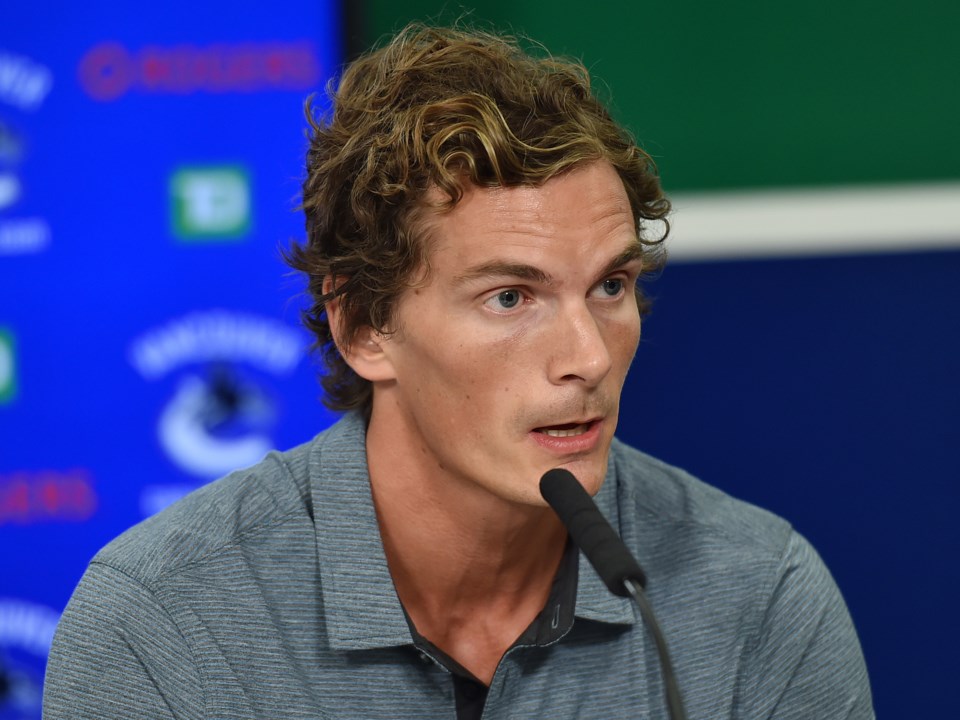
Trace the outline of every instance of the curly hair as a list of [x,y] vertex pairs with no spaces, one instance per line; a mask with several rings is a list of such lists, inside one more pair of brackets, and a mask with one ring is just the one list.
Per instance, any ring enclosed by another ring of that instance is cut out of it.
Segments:
[[[662,191],[654,162],[613,119],[591,90],[589,73],[580,62],[529,55],[514,38],[471,29],[428,27],[412,23],[382,47],[360,57],[345,68],[337,88],[331,91],[333,115],[318,118],[309,100],[305,109],[311,129],[301,201],[306,221],[306,244],[294,243],[285,257],[290,266],[306,274],[312,303],[303,318],[327,367],[321,380],[327,405],[336,410],[361,409],[368,417],[372,406],[372,383],[356,375],[339,353],[325,308],[327,302],[338,297],[342,316],[340,341],[347,347],[364,326],[388,332],[398,296],[429,272],[427,243],[417,221],[428,205],[427,192],[437,187],[447,200],[433,208],[440,213],[456,206],[467,183],[482,187],[540,185],[572,167],[599,160],[609,162],[622,178],[643,247],[646,272],[661,267],[670,205]],[[661,221],[663,230],[656,239],[646,235],[650,221]],[[647,300],[638,292],[642,314],[648,310]],[[323,292],[328,277],[333,291]]]

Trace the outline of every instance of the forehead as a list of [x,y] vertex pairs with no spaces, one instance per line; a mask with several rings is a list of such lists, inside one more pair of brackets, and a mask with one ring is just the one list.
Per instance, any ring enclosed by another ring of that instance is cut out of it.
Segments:
[[[603,161],[577,167],[553,178],[542,185],[486,188],[468,185],[460,201],[450,210],[428,210],[421,219],[427,241],[427,255],[431,270],[445,269],[451,271],[493,258],[529,262],[539,265],[555,265],[574,262],[589,266],[595,262],[601,264],[638,242],[632,210],[621,180],[612,166]],[[443,194],[435,188],[427,198],[438,202]]]

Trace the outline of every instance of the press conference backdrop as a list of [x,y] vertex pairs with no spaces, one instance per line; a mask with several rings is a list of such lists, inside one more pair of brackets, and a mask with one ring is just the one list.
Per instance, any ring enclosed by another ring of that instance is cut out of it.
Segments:
[[960,565],[953,556],[960,543],[960,243],[960,4],[944,0],[774,3],[753,0],[719,3],[696,0],[582,3],[571,0],[483,0],[464,2],[368,0],[364,14],[355,15],[351,44],[360,47],[413,19],[463,17],[524,32],[554,52],[580,56],[598,79],[596,86],[657,161],[676,208],[669,266],[649,288],[656,301],[624,393],[619,435],[634,445],[690,470],[707,482],[783,515],[814,542],[838,580],[860,632],[880,718],[953,717],[960,625],[953,619],[960,596]]
[[[573,3],[486,3],[472,17],[525,30],[556,51],[582,55],[609,87],[618,114],[656,156],[678,207],[672,244],[675,263],[650,288],[657,302],[626,390],[620,436],[742,497],[780,512],[816,543],[843,587],[863,640],[882,716],[946,712],[945,693],[914,690],[949,687],[958,632],[947,619],[957,599],[957,565],[944,557],[960,538],[952,517],[958,490],[957,287],[958,138],[951,128],[958,114],[956,8],[923,0],[906,10],[817,4],[774,10],[763,4],[641,3],[612,12]],[[317,2],[172,4],[131,10],[96,2],[49,12],[27,6],[0,10],[0,720],[38,717],[43,664],[56,620],[89,557],[116,533],[219,474],[257,460],[267,448],[297,445],[333,420],[322,408],[297,317],[299,283],[286,277],[276,249],[303,232],[294,207],[304,151],[302,101],[334,72],[342,55],[337,8]],[[437,13],[440,3],[351,3],[349,44],[360,47],[412,17]]]
[[303,102],[339,68],[341,31],[338,6],[321,1],[116,3],[95,0],[83,3],[5,3],[0,11],[0,719],[39,718],[42,674],[54,625],[91,555],[113,536],[186,492],[234,468],[256,462],[270,447],[290,447],[307,439],[332,421],[322,407],[294,297],[301,286],[286,275],[277,249],[302,234],[302,217],[294,211],[305,151]]

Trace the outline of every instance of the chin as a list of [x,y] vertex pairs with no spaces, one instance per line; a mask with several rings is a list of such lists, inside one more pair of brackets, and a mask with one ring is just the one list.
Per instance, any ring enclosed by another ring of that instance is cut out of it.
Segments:
[[598,463],[594,461],[575,460],[570,462],[561,464],[555,467],[563,468],[571,472],[584,488],[590,496],[596,495],[599,491],[604,481],[606,473],[606,462],[598,467]]
[[581,465],[573,463],[561,467],[566,467],[580,483],[587,492],[592,496],[600,492],[600,488],[607,473],[607,467],[605,462],[600,466],[594,462],[589,462]]

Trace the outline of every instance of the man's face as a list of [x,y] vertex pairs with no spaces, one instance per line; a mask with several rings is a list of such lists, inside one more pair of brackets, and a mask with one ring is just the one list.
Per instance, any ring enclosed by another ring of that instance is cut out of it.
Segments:
[[405,291],[397,303],[396,332],[381,342],[392,376],[374,385],[373,424],[384,419],[394,448],[421,473],[438,474],[515,503],[543,505],[537,485],[542,474],[553,467],[566,467],[594,494],[605,475],[609,448],[617,422],[621,388],[639,340],[640,324],[634,289],[640,268],[639,247],[628,199],[618,175],[608,163],[596,162],[557,176],[540,187],[470,188],[451,212],[431,214],[425,222],[430,243],[429,270],[425,284]]

